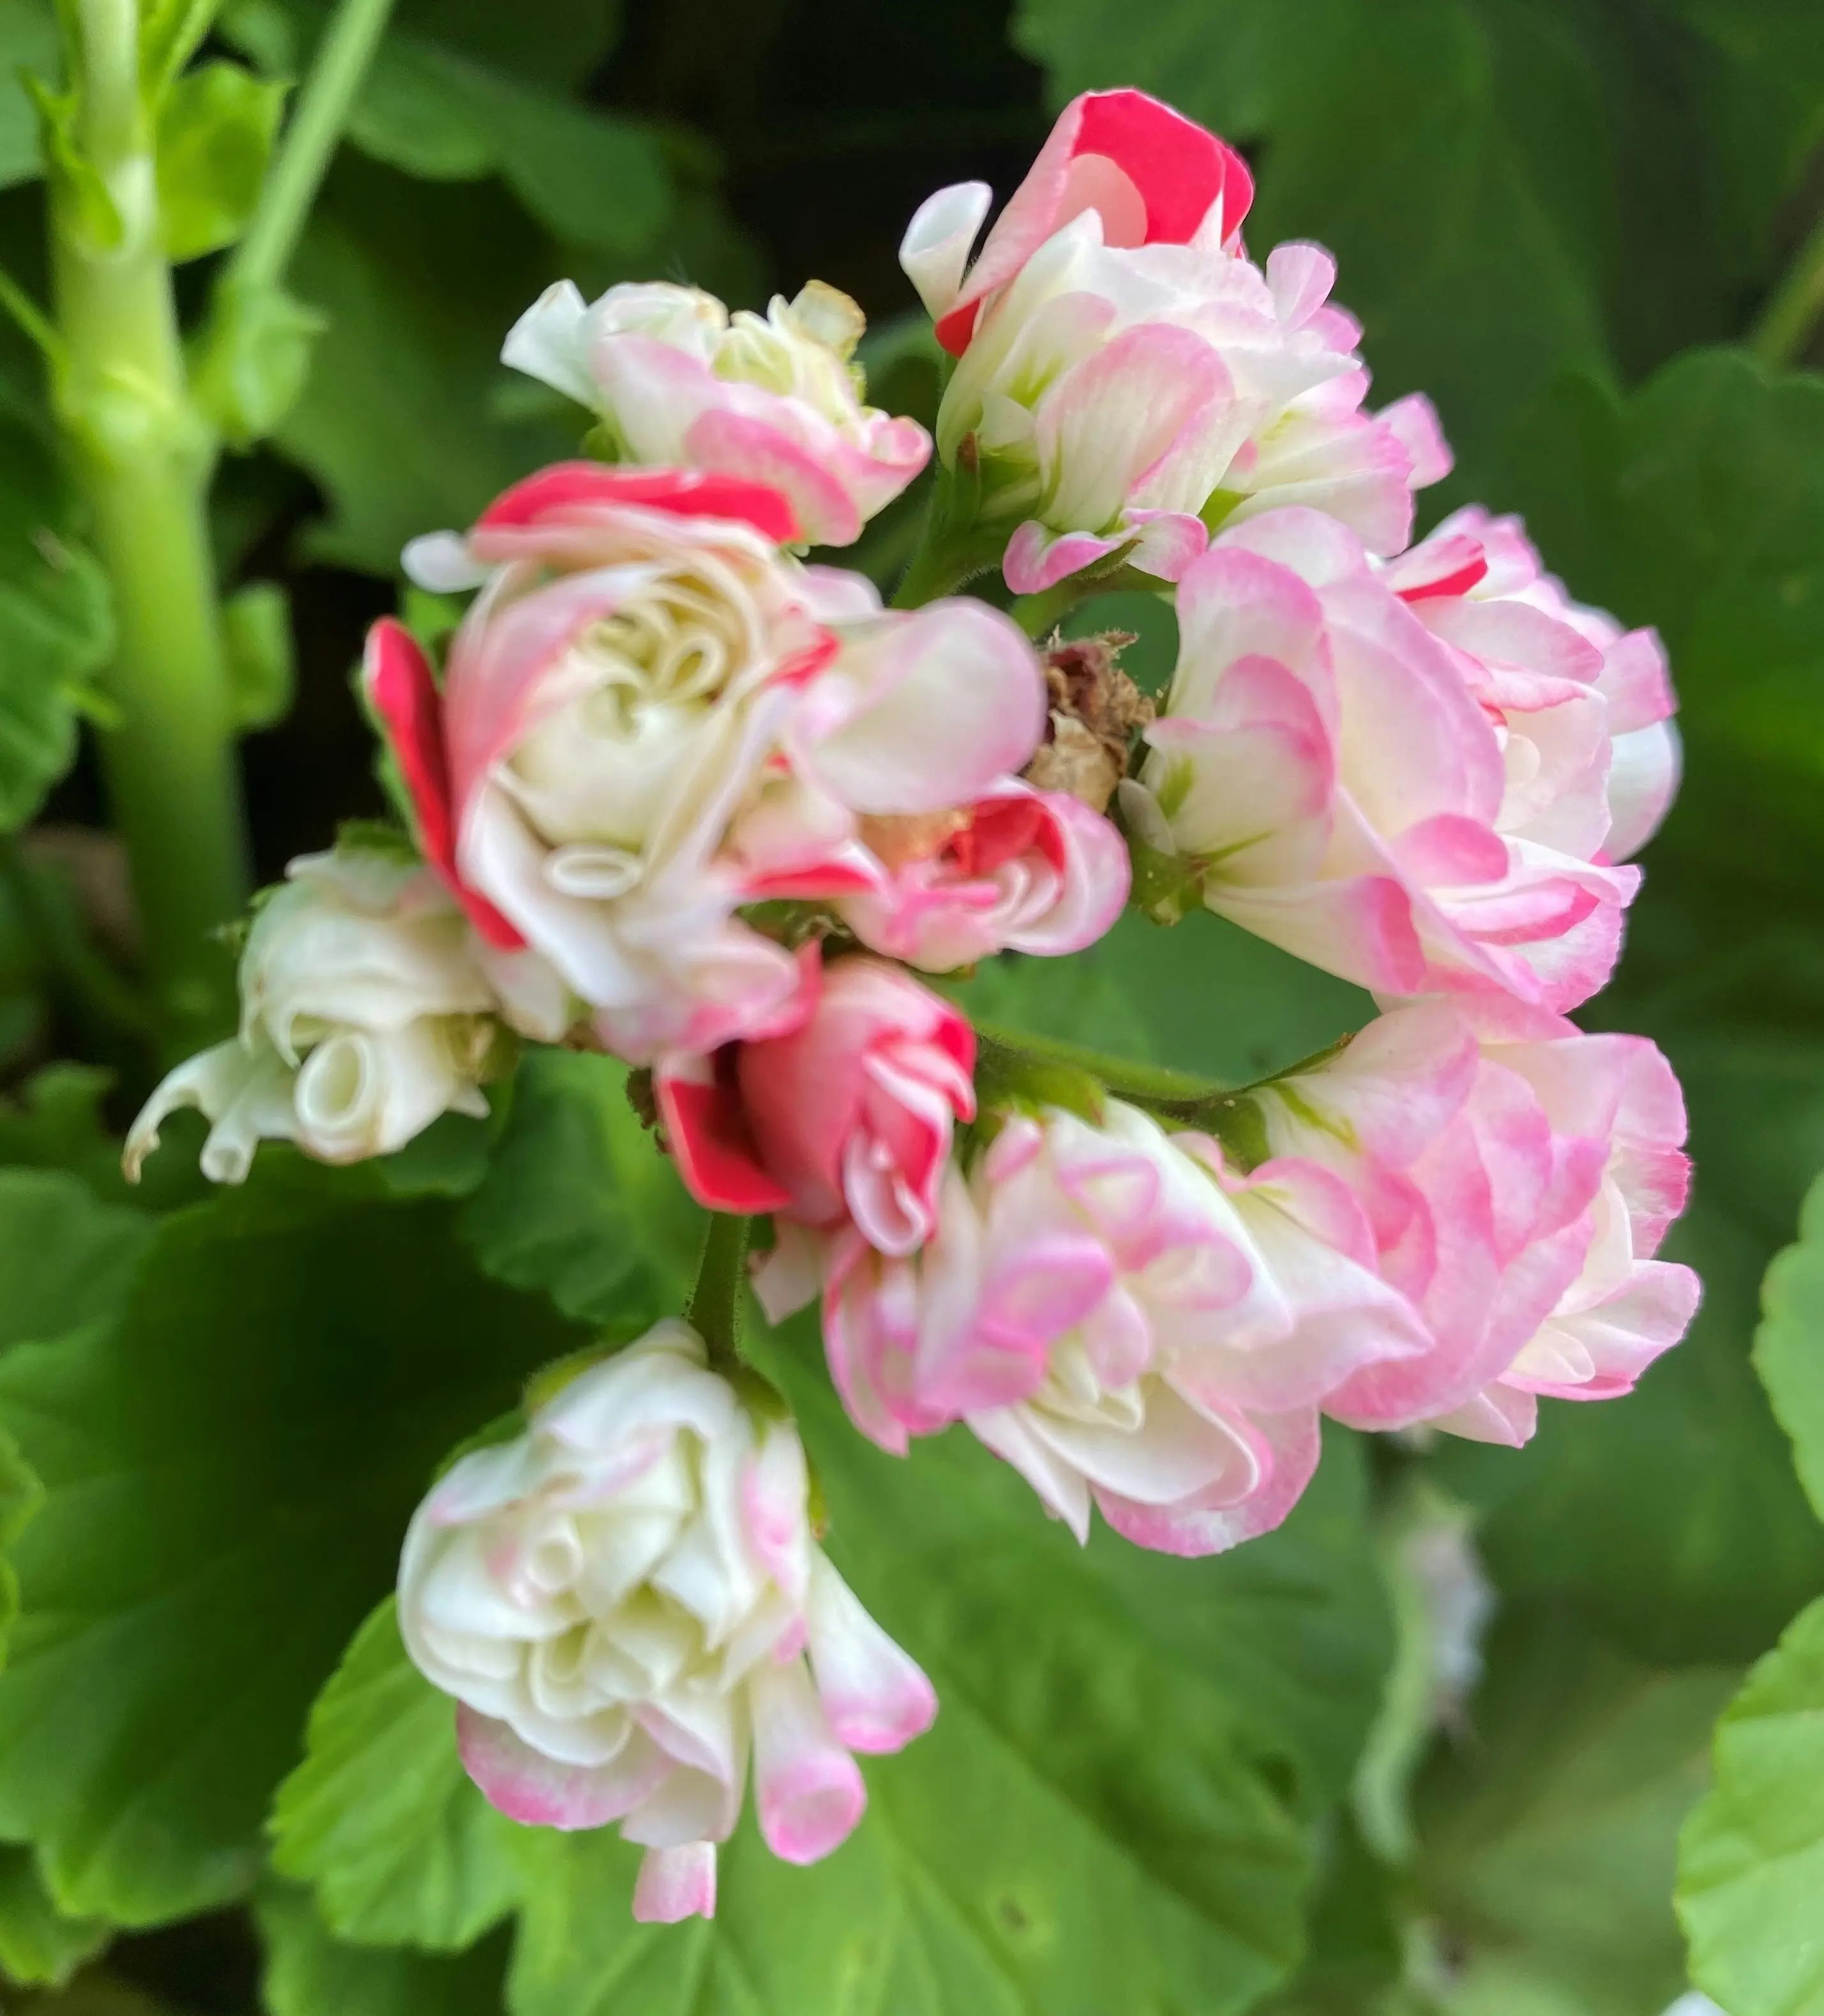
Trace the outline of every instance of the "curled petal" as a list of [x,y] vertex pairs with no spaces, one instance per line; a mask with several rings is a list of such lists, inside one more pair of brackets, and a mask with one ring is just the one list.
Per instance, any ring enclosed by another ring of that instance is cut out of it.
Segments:
[[648,1849],[643,1859],[634,1892],[632,1916],[639,1923],[672,1924],[694,1917],[714,1917],[716,1897],[716,1848],[712,1841],[698,1841],[674,1847]]

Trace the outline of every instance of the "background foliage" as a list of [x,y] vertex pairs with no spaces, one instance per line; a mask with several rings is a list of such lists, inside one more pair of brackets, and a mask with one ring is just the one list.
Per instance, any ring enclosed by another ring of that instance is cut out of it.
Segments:
[[[347,677],[366,621],[395,602],[398,547],[575,441],[573,417],[495,361],[507,322],[553,278],[687,277],[745,303],[816,273],[864,303],[876,400],[928,416],[935,371],[892,250],[918,198],[968,174],[1011,188],[1058,102],[1081,88],[1143,85],[1247,146],[1261,183],[1251,242],[1310,235],[1335,249],[1382,395],[1431,391],[1460,456],[1442,498],[1521,510],[1576,594],[1663,630],[1682,695],[1689,770],[1599,1019],[1656,1036],[1687,1085],[1700,1183],[1678,1247],[1709,1284],[1694,1334],[1620,1406],[1552,1406],[1528,1450],[1373,1449],[1336,1431],[1316,1485],[1283,1532],[1215,1562],[1165,1561],[1098,1537],[1081,1553],[980,1450],[946,1438],[898,1466],[845,1430],[803,1333],[755,1345],[801,1409],[844,1572],[939,1681],[945,1710],[931,1737],[871,1768],[868,1820],[826,1865],[794,1871],[737,1838],[714,1924],[633,1928],[621,1845],[513,1828],[461,1777],[448,1713],[405,1663],[386,1598],[404,1517],[443,1452],[512,1402],[522,1375],[607,1322],[636,1330],[683,1293],[694,1223],[602,1059],[535,1057],[489,1124],[449,1119],[388,1165],[333,1177],[269,1150],[245,1193],[200,1199],[183,1129],[129,1197],[107,1138],[147,1078],[129,990],[132,927],[82,726],[113,639],[108,593],[60,470],[38,361],[16,330],[0,330],[0,1972],[46,2011],[553,2016],[1206,2016],[1262,2007],[1289,2016],[1656,2016],[1689,1978],[1672,1897],[1680,1824],[1708,1781],[1678,1881],[1695,1977],[1735,2016],[1823,2011],[1824,1199],[1760,1291],[1824,1154],[1824,383],[1746,344],[1820,207],[1824,16],[1811,0],[939,0],[878,8],[847,0],[402,0],[291,275],[309,376],[269,441],[224,464],[213,534],[235,604],[256,850],[264,875],[380,801]],[[1312,1050],[1368,1012],[1361,996],[1206,917],[1165,934],[1137,920],[1044,985],[997,965],[965,989],[982,1013],[1214,1073],[1248,1075]],[[1432,1730],[1393,1535],[1420,1484],[1469,1507],[1500,1602],[1484,1681],[1455,1725]],[[42,297],[44,214],[33,119],[14,67],[55,69],[49,0],[0,0],[0,265]],[[297,75],[326,18],[315,0],[233,0],[216,41],[270,85]],[[1143,677],[1170,666],[1170,614],[1126,596],[1080,612],[1076,628],[1131,628]],[[214,171],[184,250],[233,237],[234,175]],[[860,557],[887,576],[906,551],[916,501],[878,524]]]

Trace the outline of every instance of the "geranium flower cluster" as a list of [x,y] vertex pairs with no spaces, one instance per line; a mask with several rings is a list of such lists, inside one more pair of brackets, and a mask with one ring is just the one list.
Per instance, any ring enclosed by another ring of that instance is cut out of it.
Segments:
[[[505,356],[591,409],[603,456],[544,469],[404,558],[421,586],[471,599],[440,653],[390,619],[373,630],[364,673],[409,826],[296,862],[247,936],[240,1035],[171,1075],[129,1137],[135,1169],[174,1106],[204,1110],[208,1174],[238,1181],[263,1136],[337,1162],[395,1150],[443,1111],[478,1112],[517,1039],[598,1048],[649,1074],[660,1143],[708,1210],[770,1219],[752,1283],[773,1319],[818,1302],[830,1373],[856,1429],[888,1451],[961,1424],[1083,1539],[1096,1512],[1131,1543],[1186,1556],[1225,1549],[1283,1520],[1318,1462],[1321,1421],[1524,1442],[1540,1399],[1621,1395],[1690,1320],[1696,1278],[1655,1255],[1687,1186],[1679,1088],[1653,1045],[1563,1019],[1603,984],[1678,764],[1668,674],[1655,638],[1571,602],[1512,521],[1462,509],[1413,545],[1414,493],[1449,466],[1437,421],[1420,398],[1375,412],[1327,254],[1307,245],[1247,256],[1248,169],[1220,140],[1137,92],[1076,100],[970,262],[991,199],[979,184],[934,195],[914,218],[902,254],[950,356],[926,538],[891,609],[863,576],[802,557],[850,541],[920,473],[932,448],[920,427],[865,405],[854,304],[817,283],[759,318],[677,285],[551,289],[510,333]],[[806,1458],[783,1404],[699,1331],[674,1321],[539,1394],[517,1437],[463,1456],[431,1493],[406,1540],[399,1614],[412,1658],[459,1705],[463,1756],[486,1795],[524,1822],[621,1829],[649,1851],[634,1908],[651,1919],[706,1912],[752,1761],[764,1838],[788,1859],[813,1859],[854,1827],[865,1793],[852,1752],[898,1748],[929,1723],[935,1697],[814,1544]],[[1206,908],[1376,995],[1379,1017],[1318,1058],[1254,1085],[1189,1089],[982,1037],[933,979],[1000,953],[1065,956],[1101,938],[1133,895],[1162,923]],[[1125,686],[1108,643],[1041,647],[1057,610],[1103,582],[1145,583],[1176,601],[1181,653],[1156,711]],[[993,564],[1011,606],[950,592]]]

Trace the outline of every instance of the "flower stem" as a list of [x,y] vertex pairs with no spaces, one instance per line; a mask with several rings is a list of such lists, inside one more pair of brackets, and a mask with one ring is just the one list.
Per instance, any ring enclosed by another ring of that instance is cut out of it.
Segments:
[[101,756],[115,823],[127,846],[146,945],[150,1001],[162,1047],[179,1054],[219,1033],[233,1016],[233,961],[212,934],[243,907],[249,883],[247,842],[206,509],[207,435],[188,398],[170,268],[160,249],[151,125],[139,89],[137,0],[80,0],[81,145],[108,193],[117,229],[103,225],[64,178],[55,178],[51,224],[57,318],[67,353],[56,382],[58,416],[92,518],[94,542],[113,585],[117,643],[110,683],[120,718],[99,733]]
[[319,46],[247,230],[224,268],[222,285],[245,290],[276,286],[282,280],[308,220],[310,210],[391,15],[393,0],[341,0]]
[[1770,297],[1748,338],[1749,346],[1762,362],[1776,368],[1792,365],[1804,351],[1824,311],[1824,218],[1821,218],[1805,239]]
[[745,1261],[752,1219],[743,1215],[716,1213],[710,1217],[695,1283],[686,1312],[686,1319],[705,1341],[712,1364],[724,1370],[738,1363],[741,1304],[746,1278]]

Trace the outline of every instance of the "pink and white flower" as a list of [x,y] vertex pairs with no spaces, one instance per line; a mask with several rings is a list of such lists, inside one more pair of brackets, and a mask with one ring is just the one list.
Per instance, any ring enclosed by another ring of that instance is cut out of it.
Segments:
[[1217,1552],[1278,1524],[1302,1491],[1318,1457],[1318,1406],[1358,1366],[1422,1349],[1424,1333],[1403,1299],[1379,1280],[1367,1219],[1343,1184],[1316,1166],[1287,1160],[1240,1178],[1206,1137],[1166,1132],[1137,1109],[1110,1100],[1099,1125],[1059,1110],[1009,1118],[970,1173],[946,1175],[935,1235],[916,1258],[893,1259],[839,1239],[812,1255],[798,1238],[785,1239],[756,1277],[762,1298],[776,1313],[824,1283],[825,1341],[834,1381],[857,1426],[890,1450],[958,1418],[1029,1480],[1048,1509],[1084,1539],[1093,1503],[1116,1529],[1141,1545],[1186,1555]]
[[1325,1401],[1328,1410],[1357,1427],[1389,1428],[1428,1421],[1461,1434],[1518,1445],[1533,1432],[1538,1395],[1591,1401],[1625,1394],[1656,1357],[1680,1339],[1696,1306],[1700,1285],[1689,1269],[1654,1257],[1689,1186],[1682,1097],[1666,1060],[1645,1038],[1581,1032],[1559,1018],[1506,1001],[1415,1003],[1381,1017],[1336,1057],[1249,1094],[1272,1153],[1309,1157],[1341,1175],[1361,1200],[1373,1227],[1382,1273],[1422,1315],[1433,1341],[1423,1355],[1357,1372]]
[[1460,654],[1459,663],[1473,691],[1510,725],[1505,752],[1512,788],[1530,794],[1551,831],[1578,838],[1592,832],[1609,860],[1625,860],[1638,851],[1660,826],[1678,788],[1681,747],[1671,718],[1677,705],[1664,651],[1653,630],[1626,631],[1609,613],[1571,601],[1560,581],[1546,572],[1519,518],[1493,518],[1480,506],[1468,506],[1444,520],[1429,538],[1389,565],[1386,578],[1432,633]]
[[1005,949],[1052,957],[1085,949],[1110,930],[1126,903],[1131,869],[1120,836],[1108,820],[1066,793],[1040,790],[1009,776],[979,798],[935,819],[874,823],[863,831],[885,871],[875,884],[836,902],[838,913],[865,945],[930,972],[949,972]]
[[989,202],[981,184],[939,192],[909,227],[901,257],[958,361],[938,416],[938,451],[953,480],[947,509],[969,520],[951,532],[968,543],[1011,529],[1003,566],[1015,592],[1033,592],[1118,555],[1130,567],[1173,581],[1206,545],[1209,527],[1293,502],[1328,510],[1354,526],[1375,552],[1396,553],[1410,538],[1413,490],[1446,473],[1450,460],[1429,405],[1415,397],[1375,417],[1361,411],[1368,376],[1354,352],[1359,327],[1328,301],[1335,264],[1319,247],[1292,243],[1274,251],[1263,272],[1242,255],[1235,232],[1250,191],[1245,168],[1220,141],[1141,93],[1095,94],[1072,105],[964,279],[961,262]]
[[701,473],[575,464],[546,470],[497,499],[465,541],[441,535],[407,553],[419,578],[445,587],[482,585],[452,645],[441,689],[423,653],[398,624],[377,625],[369,639],[366,682],[412,798],[423,848],[496,946],[535,945],[591,1011],[598,1040],[633,1063],[676,1049],[700,1051],[791,1021],[800,970],[791,955],[737,915],[744,905],[780,896],[827,901],[879,885],[883,870],[856,835],[862,817],[927,814],[990,787],[1036,747],[1045,719],[1043,675],[1030,645],[1007,618],[974,601],[888,614],[860,577],[801,566],[777,549],[798,528],[786,499],[764,486]]
[[633,1904],[636,1917],[665,1921],[714,1913],[716,1845],[728,1838],[740,1814],[752,1756],[762,1836],[775,1854],[798,1864],[821,1859],[853,1831],[867,1799],[854,1753],[896,1751],[930,1726],[937,1704],[926,1676],[868,1616],[811,1537],[805,1453],[789,1419],[757,1416],[707,1363],[701,1339],[674,1320],[572,1378],[536,1409],[521,1436],[462,1456],[439,1481],[413,1518],[399,1567],[398,1615],[407,1652],[427,1678],[454,1699],[464,1766],[492,1803],[521,1823],[579,1830],[618,1823],[622,1836],[647,1849]]
[[396,1150],[446,1111],[485,1116],[488,1107],[480,1086],[500,1037],[499,1019],[549,1041],[562,1035],[569,1012],[562,985],[532,954],[500,952],[480,940],[437,877],[401,848],[395,851],[341,845],[333,851],[296,859],[255,914],[240,960],[241,1024],[238,1035],[186,1061],[163,1079],[128,1131],[123,1163],[132,1179],[158,1144],[160,1124],[171,1111],[197,1107],[211,1122],[200,1167],[212,1182],[243,1181],[261,1139],[290,1140],[315,1159],[339,1165]]
[[865,956],[843,958],[810,979],[800,996],[803,1019],[791,1031],[700,1057],[665,1060],[655,1075],[656,1091],[671,1150],[692,1193],[712,1210],[782,1213],[803,1226],[827,1233],[849,1226],[872,1248],[895,1255],[914,1252],[935,1229],[939,1186],[950,1152],[953,1121],[974,1118],[975,1034],[965,1017],[895,967]]
[[[1611,861],[1610,660],[1568,621],[1536,604],[1449,599],[1450,573],[1438,591],[1373,566],[1359,540],[1335,520],[1306,509],[1271,513],[1224,534],[1180,584],[1180,660],[1139,780],[1121,787],[1130,833],[1164,855],[1177,856],[1207,907],[1313,963],[1388,996],[1441,990],[1500,994],[1560,1012],[1588,998],[1609,976],[1639,872]],[[1624,640],[1612,650],[1619,718],[1632,726],[1641,709],[1631,697],[1639,647]],[[1640,807],[1624,793],[1620,809],[1637,830]]]
[[744,310],[733,315],[712,294],[670,283],[621,283],[589,304],[568,280],[554,284],[513,328],[503,351],[503,362],[549,383],[599,413],[625,461],[699,469],[766,484],[789,499],[804,539],[816,545],[845,545],[857,538],[865,522],[901,493],[928,460],[931,441],[917,423],[865,406],[854,351],[866,326],[859,307],[841,291],[813,280],[790,304],[775,296],[765,318]]

